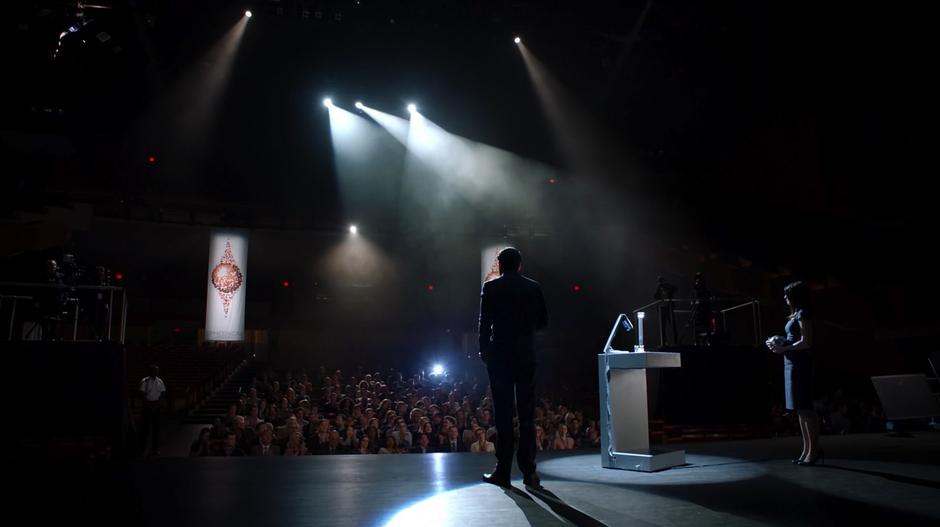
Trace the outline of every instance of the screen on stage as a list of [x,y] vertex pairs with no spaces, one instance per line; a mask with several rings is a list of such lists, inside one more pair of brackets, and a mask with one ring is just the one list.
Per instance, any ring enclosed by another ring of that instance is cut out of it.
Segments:
[[246,296],[247,256],[247,235],[244,231],[232,230],[220,230],[211,232],[210,239],[207,294],[206,341],[237,341],[244,340],[244,327]]

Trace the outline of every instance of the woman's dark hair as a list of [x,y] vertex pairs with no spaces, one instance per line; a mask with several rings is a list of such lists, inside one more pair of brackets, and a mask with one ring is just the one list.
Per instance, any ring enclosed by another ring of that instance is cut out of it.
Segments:
[[797,281],[791,283],[784,287],[784,293],[790,301],[791,306],[791,317],[795,316],[798,311],[811,312],[810,297],[810,291],[808,286],[802,281]]

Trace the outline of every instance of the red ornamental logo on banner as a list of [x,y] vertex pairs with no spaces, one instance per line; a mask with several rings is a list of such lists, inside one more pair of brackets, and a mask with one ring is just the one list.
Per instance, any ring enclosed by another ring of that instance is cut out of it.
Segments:
[[217,292],[222,303],[225,316],[227,319],[231,301],[234,296],[243,283],[243,275],[233,256],[230,242],[226,241],[224,253],[220,261],[213,269],[211,275],[211,281]]

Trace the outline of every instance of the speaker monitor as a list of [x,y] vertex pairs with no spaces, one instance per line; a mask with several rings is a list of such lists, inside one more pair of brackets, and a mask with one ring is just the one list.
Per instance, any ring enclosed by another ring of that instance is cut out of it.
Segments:
[[940,415],[940,402],[930,389],[925,374],[907,374],[903,375],[875,376],[871,378],[885,413],[886,418],[890,420],[914,419],[927,418]]

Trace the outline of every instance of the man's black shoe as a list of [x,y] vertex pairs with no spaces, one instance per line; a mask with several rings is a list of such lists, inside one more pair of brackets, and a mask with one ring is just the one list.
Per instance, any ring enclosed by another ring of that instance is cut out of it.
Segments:
[[483,481],[495,485],[505,488],[510,488],[510,479],[508,475],[501,475],[494,473],[483,473]]
[[529,487],[534,489],[539,490],[543,488],[541,484],[540,478],[536,474],[530,475],[524,477],[523,482],[525,487]]

